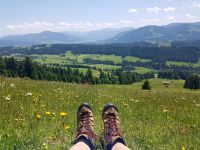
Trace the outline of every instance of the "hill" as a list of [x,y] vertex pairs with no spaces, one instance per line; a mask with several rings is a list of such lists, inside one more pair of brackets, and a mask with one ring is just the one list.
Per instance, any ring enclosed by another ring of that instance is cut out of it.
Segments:
[[46,31],[39,33],[35,33],[24,35],[13,35],[7,36],[0,38],[0,46],[6,46],[10,45],[17,46],[24,46],[36,44],[44,44],[61,43],[79,43],[83,40],[82,38],[71,35],[65,33],[55,32],[47,31]]
[[103,40],[108,39],[117,35],[118,34],[127,30],[129,30],[132,28],[121,28],[117,29],[105,29],[94,31],[82,32],[76,31],[56,32],[46,31],[39,33],[34,33],[22,35],[13,35],[2,37],[0,39],[0,47],[5,46],[26,46],[38,44],[56,44],[60,43],[67,44],[84,43],[88,43],[95,42],[95,43],[105,41]]
[[79,37],[83,39],[83,42],[96,42],[94,43],[102,42],[106,39],[112,38],[113,37],[122,32],[127,31],[133,28],[107,28],[105,29],[98,30],[92,31],[83,32],[77,31],[71,31],[71,32],[69,31],[63,32],[70,35]]
[[84,32],[75,31],[57,32],[46,31],[39,33],[35,33],[23,35],[14,35],[2,37],[0,39],[0,47],[5,46],[23,46],[39,44],[56,44],[61,43],[66,44],[91,43],[89,44],[122,43],[130,43],[128,44],[145,42],[162,44],[163,43],[167,43],[167,44],[176,42],[189,41],[200,41],[200,23],[196,23],[173,23],[168,25],[160,26],[145,26],[137,29],[129,28],[104,29],[100,30]]
[[[128,145],[132,149],[180,149],[184,146],[188,149],[198,149],[199,145],[199,138],[200,132],[199,128],[200,124],[199,116],[200,112],[199,108],[200,104],[200,91],[194,91],[183,89],[183,81],[171,80],[171,85],[167,88],[162,84],[163,80],[149,80],[152,87],[152,91],[145,91],[141,90],[142,82],[128,86],[120,85],[85,85],[69,84],[57,82],[53,82],[26,80],[22,79],[4,78],[0,77],[0,126],[0,149],[46,149],[69,149],[74,138],[76,129],[76,112],[78,107],[82,102],[87,101],[92,105],[95,116],[95,131],[101,136],[103,125],[101,115],[103,106],[108,102],[114,102],[118,107],[121,120],[121,127]],[[61,112],[67,112],[67,116],[62,118],[59,114]],[[50,112],[50,115],[45,114],[45,112]],[[42,117],[37,119],[37,114]]]
[[129,43],[142,42],[161,43],[168,43],[180,41],[191,41],[200,40],[200,23],[175,23],[171,24],[163,26],[147,26],[136,29],[131,30],[124,32],[123,32],[112,38],[106,41],[106,42],[111,43]]

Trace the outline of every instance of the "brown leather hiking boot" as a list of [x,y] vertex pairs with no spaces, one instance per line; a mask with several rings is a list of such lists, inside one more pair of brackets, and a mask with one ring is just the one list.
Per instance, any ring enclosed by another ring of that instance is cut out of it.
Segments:
[[93,122],[94,119],[92,110],[89,104],[88,103],[84,103],[78,108],[77,117],[77,127],[76,140],[75,138],[74,144],[78,143],[79,142],[83,142],[87,144],[90,148],[91,150],[95,149],[95,142],[97,138],[97,137],[94,131],[93,126],[94,125]]
[[104,124],[104,140],[103,147],[107,150],[111,150],[114,145],[119,142],[125,145],[127,145],[126,144],[123,138],[122,139],[122,134],[120,130],[120,123],[118,111],[115,105],[114,105],[110,103],[105,105],[102,116]]

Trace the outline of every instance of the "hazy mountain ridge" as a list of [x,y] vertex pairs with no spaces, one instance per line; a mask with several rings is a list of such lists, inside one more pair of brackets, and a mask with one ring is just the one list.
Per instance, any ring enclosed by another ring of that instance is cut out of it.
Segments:
[[169,43],[179,41],[193,41],[200,40],[200,23],[175,23],[171,24],[163,26],[148,26],[142,27],[137,29],[124,32],[123,32],[112,38],[107,40],[106,42],[111,43],[129,43],[142,42],[161,43]]
[[128,27],[130,28],[108,28],[94,31],[82,32],[77,32],[79,31],[73,32],[74,31],[70,32],[70,31],[64,33],[70,34],[68,35],[73,35],[81,38],[84,39],[84,42],[101,42],[105,40],[106,39],[112,38],[113,37],[119,34],[120,33],[131,30],[133,28]]
[[14,46],[17,45],[25,46],[24,45],[42,44],[62,43],[68,43],[66,44],[75,43],[79,43],[82,39],[79,37],[74,36],[66,34],[59,32],[44,31],[40,33],[34,33],[23,35],[13,35],[7,36],[0,38],[0,44],[2,43],[3,46],[3,41],[6,42],[8,43],[6,44],[13,44]]
[[38,33],[33,33],[22,35],[13,35],[5,36],[0,38],[0,46],[23,46],[39,44],[74,44],[83,43],[96,42],[100,42],[106,39],[113,37],[122,32],[128,30],[130,30],[130,28],[121,28],[117,29],[104,29],[95,31],[81,32],[77,31],[57,32],[45,31]]
[[200,40],[200,22],[195,23],[173,23],[168,25],[160,26],[145,26],[137,29],[129,28],[106,29],[99,30],[95,31],[82,32],[76,31],[56,32],[46,31],[39,33],[34,33],[23,35],[13,35],[2,37],[0,39],[0,46],[25,46],[39,44],[72,44],[89,43],[93,44],[98,43],[96,44],[115,43],[135,43],[139,42],[160,43],[170,43],[182,41],[196,41]]

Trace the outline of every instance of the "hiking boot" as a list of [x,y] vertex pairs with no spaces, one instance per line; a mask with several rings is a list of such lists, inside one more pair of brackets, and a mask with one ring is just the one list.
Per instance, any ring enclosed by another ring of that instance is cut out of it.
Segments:
[[93,126],[94,125],[93,123],[94,119],[92,110],[89,104],[88,103],[84,103],[78,108],[77,117],[77,131],[75,141],[73,143],[75,144],[79,142],[83,142],[89,146],[91,150],[94,150],[95,148],[95,142],[97,138],[96,138],[97,136],[94,131]]
[[103,147],[107,150],[111,150],[114,145],[119,142],[125,145],[127,145],[126,144],[122,136],[122,134],[120,130],[120,123],[118,111],[115,105],[114,105],[110,103],[105,105],[102,116],[104,124],[104,138]]

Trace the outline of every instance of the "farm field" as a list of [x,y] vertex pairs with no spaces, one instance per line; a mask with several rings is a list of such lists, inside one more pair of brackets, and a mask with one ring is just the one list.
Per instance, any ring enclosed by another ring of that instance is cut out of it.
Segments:
[[154,72],[155,70],[143,67],[135,67],[134,73],[135,72],[141,74],[149,73],[150,72]]
[[[123,60],[127,61],[128,62],[139,62],[143,63],[152,61],[149,59],[141,59],[137,57],[127,56],[123,58],[121,56],[111,55],[90,54],[83,54],[75,55],[69,51],[67,51],[66,54],[61,55],[37,55],[39,54],[29,55],[29,57],[30,57],[36,62],[44,64],[51,64],[72,65],[81,65],[86,66],[91,68],[95,76],[97,76],[98,71],[94,69],[101,69],[107,72],[122,68],[120,66]],[[134,72],[141,73],[139,74],[148,73],[153,71],[155,70],[143,67],[135,67],[135,68]],[[98,63],[100,64],[86,64],[85,59],[89,59],[101,61]],[[13,54],[11,55],[19,60],[20,60],[24,58],[25,57],[19,54]],[[99,63],[102,61],[109,61],[113,62],[113,65],[107,64],[103,64]],[[79,68],[80,71],[84,73],[86,73],[87,69],[85,68]]]
[[[121,127],[128,145],[132,149],[138,149],[142,150],[151,149],[180,149],[183,147],[190,149],[198,150],[200,143],[200,122],[199,118],[200,112],[200,90],[195,91],[183,89],[183,80],[171,80],[171,85],[167,88],[162,85],[163,80],[155,79],[149,80],[153,90],[149,91],[140,90],[142,83],[136,83],[132,85],[93,85],[69,84],[57,82],[37,81],[14,78],[8,78],[0,77],[0,149],[67,149],[70,147],[75,135],[76,127],[76,112],[78,107],[82,102],[87,101],[92,105],[95,117],[95,131],[101,136],[103,125],[101,115],[104,104],[108,102],[113,102],[118,106],[121,120]],[[59,113],[66,111],[67,115],[62,117]]]
[[123,59],[126,60],[128,62],[139,62],[137,61],[142,62],[150,62],[152,60],[150,59],[143,59],[136,57],[131,56],[127,56]]
[[168,61],[166,63],[169,67],[170,65],[181,66],[189,66],[196,67],[200,67],[200,61],[197,63],[196,64],[192,63],[180,62]]

